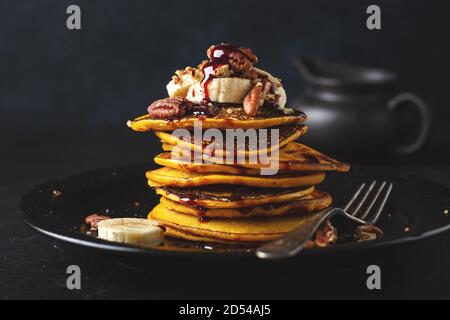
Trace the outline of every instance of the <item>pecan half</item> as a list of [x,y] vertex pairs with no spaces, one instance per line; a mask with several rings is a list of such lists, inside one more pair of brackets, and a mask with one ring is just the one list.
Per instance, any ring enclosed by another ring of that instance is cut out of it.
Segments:
[[233,70],[240,72],[244,72],[249,70],[252,68],[253,64],[247,57],[245,54],[239,51],[234,51],[229,54],[229,63]]
[[[256,55],[249,49],[230,44],[222,43],[223,44],[214,45],[210,46],[207,51],[207,55],[211,62],[215,62],[221,64],[228,63],[235,72],[241,73],[245,72],[251,69],[254,63],[257,63],[258,59]],[[203,68],[204,64],[201,65]]]
[[250,49],[241,47],[241,48],[238,49],[254,64],[256,64],[258,62],[258,58],[257,57]]
[[243,104],[243,108],[245,113],[250,116],[255,116],[258,110],[261,98],[261,97],[263,86],[261,82],[258,82],[258,83],[254,85],[252,89],[248,92],[244,99]]
[[177,97],[173,98],[167,98],[158,100],[152,103],[147,109],[149,114],[151,118],[158,119],[172,119],[182,117],[186,112],[188,110],[192,108],[192,103],[185,99]]
[[111,219],[111,217],[104,215],[99,215],[94,213],[90,215],[85,218],[85,223],[89,226],[91,230],[97,230],[98,228],[98,223],[101,221]]

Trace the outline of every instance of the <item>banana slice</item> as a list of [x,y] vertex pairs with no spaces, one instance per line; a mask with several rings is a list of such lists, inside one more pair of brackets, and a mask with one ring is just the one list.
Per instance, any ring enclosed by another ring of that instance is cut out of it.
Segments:
[[[209,81],[206,88],[208,97],[210,101],[222,103],[237,103],[242,104],[244,98],[252,87],[252,82],[248,79],[233,77],[227,77],[223,78],[215,78]],[[200,102],[206,98],[205,92],[201,83],[197,82],[189,88],[186,98],[187,99],[193,102]]]
[[163,241],[163,232],[158,222],[151,220],[135,218],[116,218],[100,221],[98,224],[98,237],[105,240],[138,245],[157,245]]
[[203,76],[202,72],[198,69],[190,67],[188,67],[183,70],[177,70],[172,80],[168,83],[166,87],[169,97],[178,97],[185,98],[190,87],[201,80]]

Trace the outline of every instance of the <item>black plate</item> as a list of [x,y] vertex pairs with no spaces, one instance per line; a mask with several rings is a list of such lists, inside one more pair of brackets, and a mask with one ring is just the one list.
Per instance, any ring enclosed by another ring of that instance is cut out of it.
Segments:
[[[32,228],[51,237],[78,245],[115,253],[119,259],[130,264],[149,264],[154,269],[161,268],[166,271],[170,271],[169,264],[174,259],[183,259],[185,267],[202,268],[208,264],[239,263],[238,271],[248,267],[254,271],[257,266],[280,265],[280,262],[260,262],[248,248],[198,244],[187,241],[166,239],[163,245],[152,248],[141,248],[123,244],[108,242],[82,233],[83,218],[92,213],[105,213],[114,217],[132,216],[145,217],[151,208],[158,203],[159,198],[147,186],[144,174],[148,166],[140,165],[121,168],[94,171],[48,182],[35,187],[22,197],[21,204],[24,222]],[[328,174],[327,179],[320,187],[333,195],[335,205],[342,205],[361,183],[373,180],[388,180],[394,182],[394,189],[379,225],[385,231],[385,236],[379,240],[362,243],[351,243],[339,244],[326,249],[308,249],[296,257],[285,260],[282,264],[296,266],[292,262],[317,262],[319,257],[329,257],[414,241],[434,235],[449,229],[450,217],[445,213],[450,204],[450,191],[439,184],[381,167],[353,167],[349,174]],[[61,192],[59,196],[54,194],[54,190]]]

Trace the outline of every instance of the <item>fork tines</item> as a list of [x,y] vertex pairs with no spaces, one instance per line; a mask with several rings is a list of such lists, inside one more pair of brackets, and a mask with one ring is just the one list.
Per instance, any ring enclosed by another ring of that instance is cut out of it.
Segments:
[[[382,212],[391,192],[393,187],[393,183],[388,183],[385,181],[382,182],[377,189],[374,187],[377,185],[377,181],[372,181],[368,188],[366,188],[366,183],[362,183],[361,185],[352,197],[349,202],[345,205],[344,210],[346,212],[350,215],[365,221],[368,224],[375,224],[378,220]],[[386,186],[389,185],[383,196],[380,204],[375,212],[371,214],[371,212],[376,203]],[[363,207],[368,199],[370,200],[367,206],[362,210]],[[361,198],[360,195],[364,189],[367,189]],[[367,219],[370,213],[372,218]],[[372,192],[375,188],[377,190],[374,193]],[[360,202],[355,202],[358,200]]]

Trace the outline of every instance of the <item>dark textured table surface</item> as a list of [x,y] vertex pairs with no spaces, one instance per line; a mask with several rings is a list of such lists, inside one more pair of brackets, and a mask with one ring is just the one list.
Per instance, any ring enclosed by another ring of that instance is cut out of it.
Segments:
[[[145,135],[132,134],[124,124],[128,117],[141,114],[149,102],[165,96],[165,84],[175,69],[200,62],[204,57],[204,51],[210,44],[229,41],[251,47],[261,60],[261,66],[282,79],[290,100],[299,95],[305,83],[292,65],[299,55],[317,56],[391,70],[400,75],[399,90],[418,94],[433,105],[434,119],[428,145],[418,156],[386,160],[384,152],[379,152],[384,161],[399,166],[403,170],[450,186],[450,157],[442,155],[450,149],[448,94],[443,85],[448,81],[450,46],[447,19],[449,1],[419,1],[376,1],[382,8],[382,30],[368,31],[365,23],[368,1],[354,0],[344,3],[327,0],[305,1],[277,1],[277,10],[266,10],[274,6],[271,0],[241,1],[238,10],[225,1],[202,1],[201,5],[185,1],[167,0],[139,1],[101,0],[96,1],[76,0],[82,11],[82,30],[66,29],[66,9],[73,1],[0,1],[0,168],[0,298],[309,298],[382,297],[387,298],[450,297],[450,235],[446,234],[411,245],[354,256],[355,266],[344,270],[335,270],[331,265],[329,273],[286,278],[276,273],[257,278],[249,274],[231,275],[225,269],[212,276],[193,275],[185,271],[180,260],[178,274],[166,276],[133,270],[115,262],[114,258],[78,247],[65,245],[35,233],[21,222],[18,204],[21,195],[40,182],[93,169],[147,162],[161,149],[156,139]],[[382,291],[369,292],[365,285],[367,263],[379,263],[383,270]],[[69,291],[66,287],[66,267],[72,264],[80,265],[82,272],[82,290]],[[390,146],[398,137],[394,137],[385,143]]]
[[[385,251],[357,257],[355,266],[345,270],[331,270],[328,274],[312,275],[308,283],[292,277],[287,279],[280,275],[271,274],[262,278],[249,275],[229,275],[222,269],[215,275],[206,277],[184,273],[182,260],[178,276],[152,274],[151,270],[137,271],[116,262],[113,257],[83,248],[63,244],[35,233],[21,222],[18,204],[21,195],[37,183],[54,178],[97,168],[138,163],[151,156],[156,150],[142,150],[147,138],[124,134],[120,141],[113,137],[103,139],[85,132],[84,136],[61,143],[50,139],[44,143],[12,144],[1,160],[4,164],[0,188],[0,298],[161,298],[335,298],[369,298],[373,297],[394,298],[450,298],[450,234],[445,234],[411,245],[393,248]],[[403,170],[442,183],[450,188],[450,165],[403,165]],[[365,265],[377,263],[383,266],[383,289],[377,292],[367,291],[365,284]],[[66,287],[66,267],[72,264],[80,265],[82,272],[82,289],[70,291]]]

